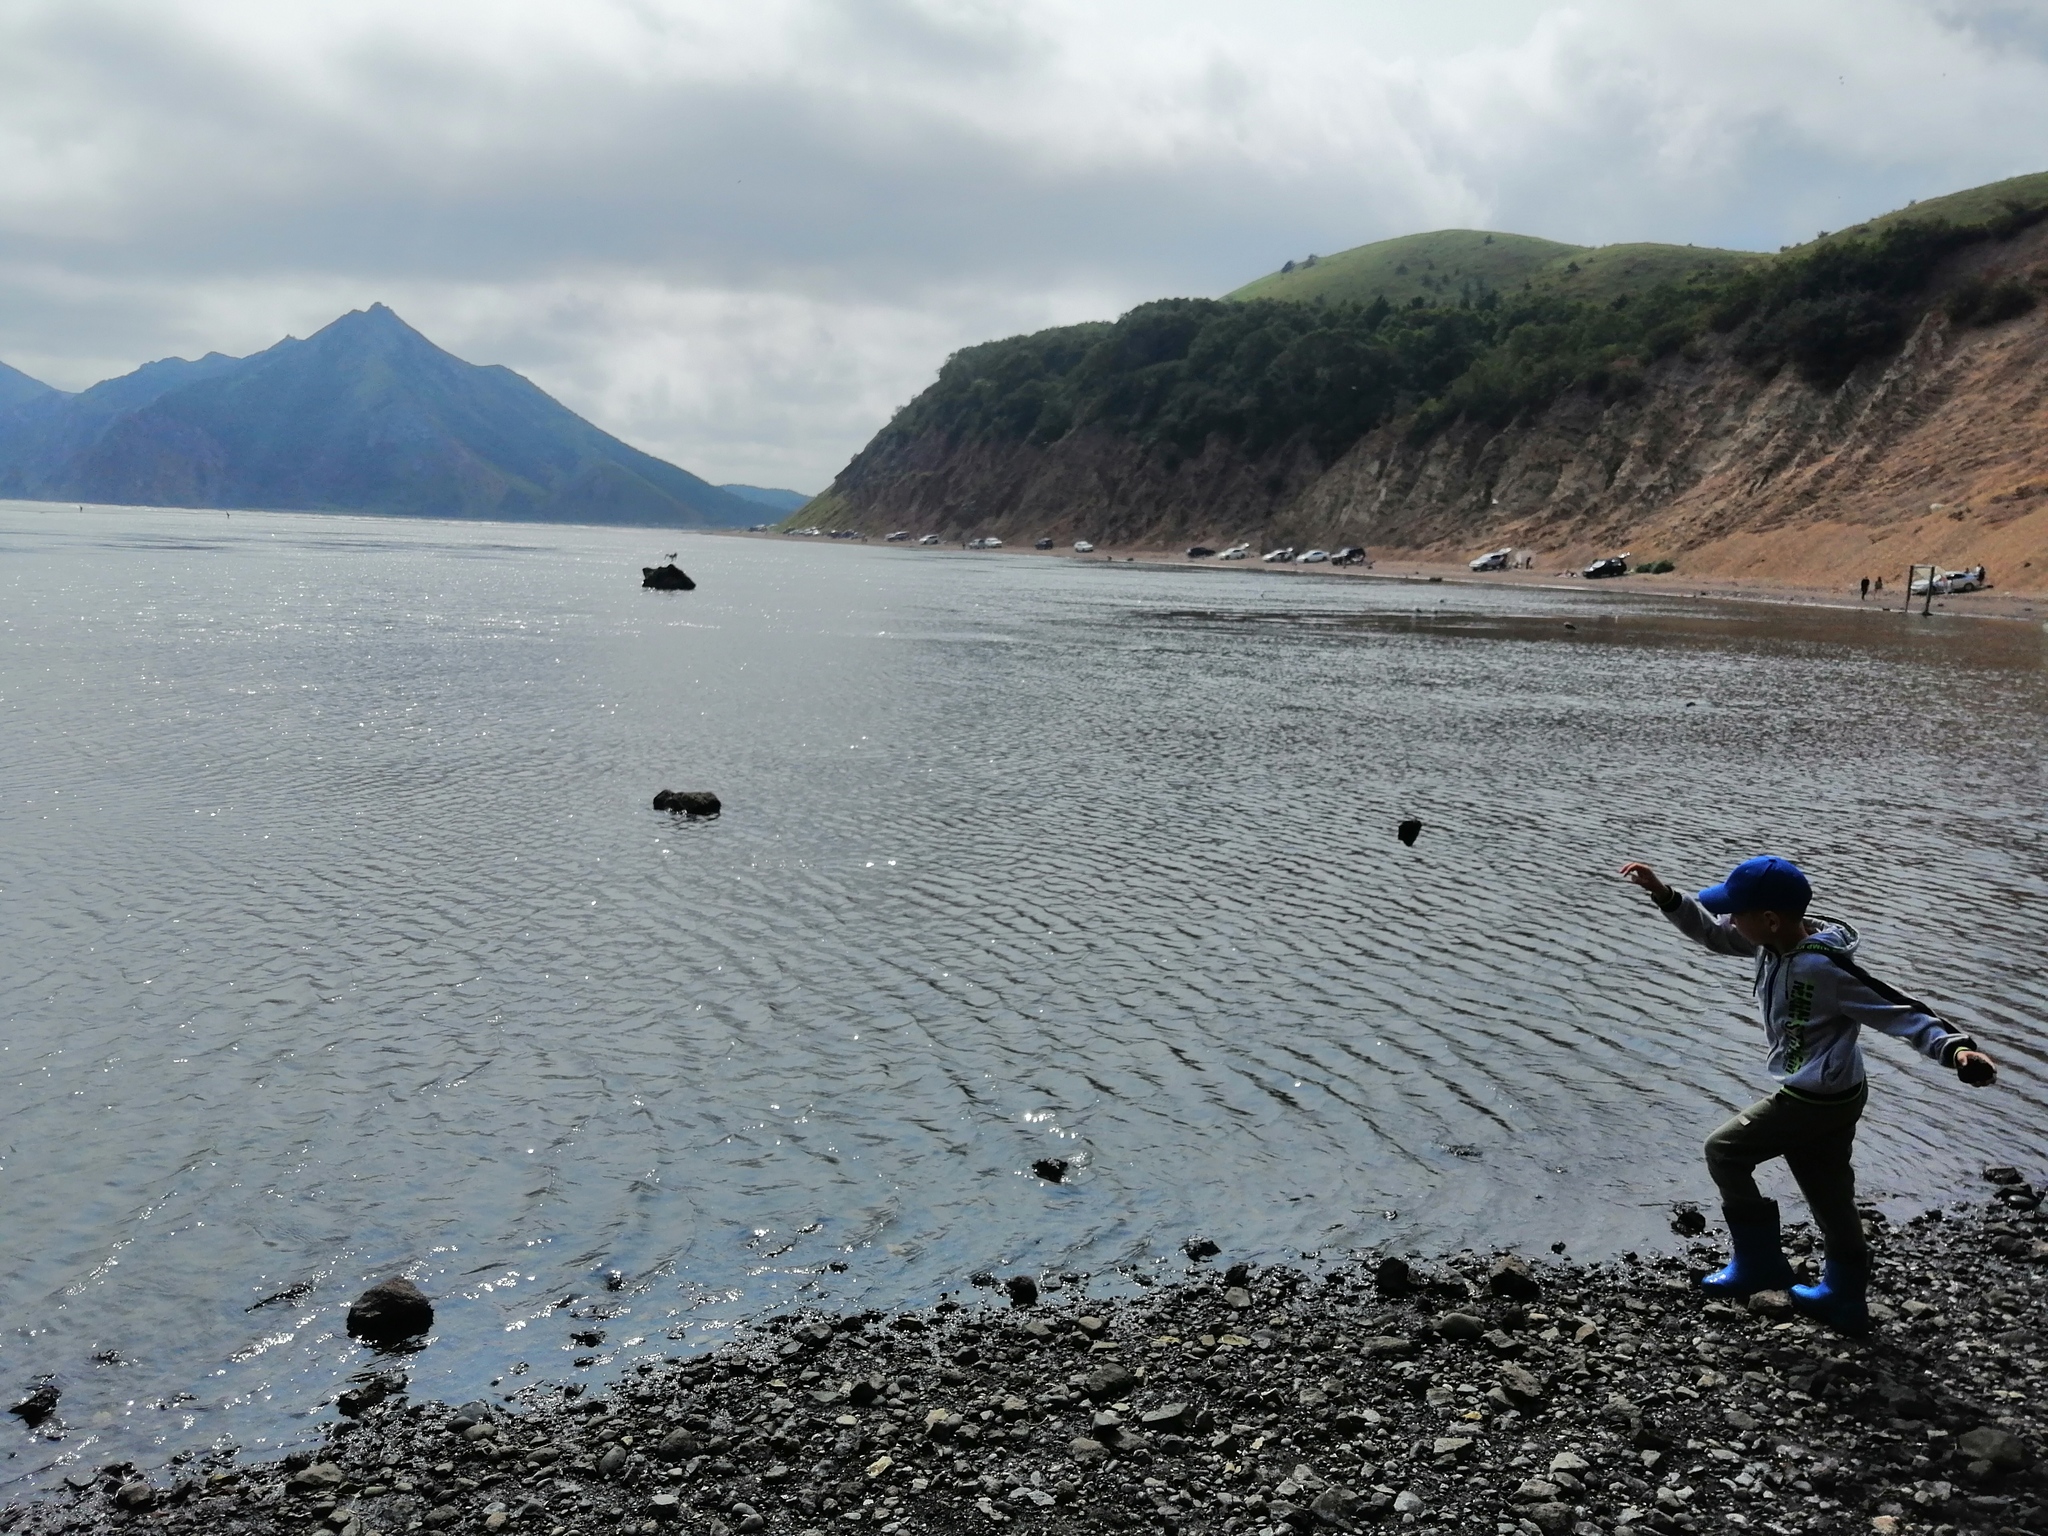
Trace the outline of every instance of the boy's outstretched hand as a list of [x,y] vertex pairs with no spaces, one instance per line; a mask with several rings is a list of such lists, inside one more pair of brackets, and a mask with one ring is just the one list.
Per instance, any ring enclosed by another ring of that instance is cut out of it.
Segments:
[[1661,901],[1670,894],[1670,889],[1646,863],[1630,862],[1621,867],[1620,873],[1621,877],[1645,890],[1653,899]]
[[1958,1076],[1964,1084],[1975,1087],[1990,1086],[1996,1082],[1997,1070],[1993,1061],[1988,1055],[1980,1051],[1967,1049],[1957,1052],[1953,1064]]

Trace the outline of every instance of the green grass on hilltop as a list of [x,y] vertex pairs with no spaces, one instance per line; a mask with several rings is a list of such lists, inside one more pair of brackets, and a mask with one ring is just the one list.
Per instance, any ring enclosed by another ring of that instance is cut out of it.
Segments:
[[2035,208],[2048,203],[2048,171],[2016,177],[1916,203],[1790,249],[1803,252],[1822,242],[1839,243],[1908,223],[1944,222],[1961,227],[1985,226],[2017,208]]
[[1522,235],[1474,230],[1446,230],[1391,239],[1303,261],[1249,283],[1226,296],[1235,301],[1258,299],[1369,303],[1382,296],[1396,308],[1477,302],[1489,292],[1508,296],[1528,290],[1599,302],[1642,293],[1663,284],[1729,271],[1763,259],[1755,253],[1647,243],[1584,247]]
[[1567,298],[1599,302],[1643,294],[1664,285],[1723,276],[1755,265],[1767,259],[1759,253],[1645,242],[1618,244],[1594,248],[1561,263],[1553,263],[1533,280],[1533,288]]
[[1584,248],[1528,236],[1472,230],[1444,230],[1395,238],[1292,264],[1292,269],[1269,274],[1226,295],[1233,300],[1260,299],[1367,303],[1383,295],[1395,307],[1405,307],[1418,299],[1427,305],[1455,304],[1462,298],[1476,301],[1484,292],[1515,289],[1555,260],[1569,259]]

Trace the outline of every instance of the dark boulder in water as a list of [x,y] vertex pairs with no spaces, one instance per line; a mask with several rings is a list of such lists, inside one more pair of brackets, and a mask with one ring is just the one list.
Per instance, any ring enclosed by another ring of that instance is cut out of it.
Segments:
[[402,1277],[393,1277],[366,1290],[352,1304],[347,1317],[347,1331],[351,1336],[373,1344],[396,1344],[425,1333],[431,1329],[435,1313],[430,1299],[411,1281]]
[[719,816],[723,807],[717,795],[707,791],[684,791],[662,790],[653,799],[653,809],[686,815],[692,818]]
[[55,1412],[60,1396],[59,1388],[47,1381],[38,1385],[21,1401],[12,1406],[8,1411],[21,1419],[30,1429],[39,1426]]
[[696,583],[672,561],[664,566],[643,568],[643,587],[649,589],[686,591],[695,589]]
[[1403,844],[1412,847],[1417,840],[1423,828],[1423,823],[1418,819],[1408,819],[1401,822],[1397,829],[1397,836]]
[[1039,1159],[1032,1164],[1033,1171],[1041,1178],[1054,1183],[1060,1183],[1064,1178],[1070,1166],[1066,1159]]

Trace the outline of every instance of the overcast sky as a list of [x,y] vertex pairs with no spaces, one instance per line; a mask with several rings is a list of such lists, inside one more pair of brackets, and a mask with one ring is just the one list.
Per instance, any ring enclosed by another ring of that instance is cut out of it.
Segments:
[[2048,0],[953,0],[0,0],[0,359],[70,389],[166,355],[251,351],[380,299],[459,356],[515,367],[601,426],[710,478],[817,490],[958,346],[1055,323],[1112,315],[1150,296],[1221,293],[1292,258],[1433,227],[1486,227],[1584,243],[1645,239],[1770,249],[1919,198],[2048,167]]

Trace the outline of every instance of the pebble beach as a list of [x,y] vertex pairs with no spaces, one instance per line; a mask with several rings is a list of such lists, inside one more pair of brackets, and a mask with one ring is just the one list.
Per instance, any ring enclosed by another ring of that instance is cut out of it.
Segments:
[[[1878,1262],[1872,1335],[1846,1339],[1800,1318],[1778,1292],[1735,1304],[1703,1298],[1695,1279],[1719,1258],[1718,1233],[1688,1208],[1676,1213],[1672,1251],[1590,1264],[1469,1252],[1437,1259],[1367,1254],[1296,1267],[1239,1264],[1209,1239],[1190,1242],[1188,1278],[1117,1299],[1089,1298],[1085,1276],[981,1276],[929,1310],[772,1316],[718,1350],[640,1366],[611,1383],[511,1382],[490,1400],[454,1405],[409,1400],[400,1356],[342,1392],[318,1441],[278,1461],[247,1465],[228,1450],[159,1469],[116,1464],[74,1474],[63,1490],[0,1510],[0,1530],[23,1536],[162,1530],[240,1536],[390,1536],[410,1532],[657,1533],[1161,1532],[1161,1536],[1289,1536],[1318,1530],[1612,1536],[1641,1532],[1982,1533],[2048,1530],[2048,1484],[2035,1460],[2043,1432],[2042,1342],[2048,1319],[2048,1230],[2037,1191],[2016,1169],[1992,1168],[1986,1198],[1891,1222],[1867,1212]],[[1810,1256],[1811,1234],[1793,1227],[1788,1247]]]

